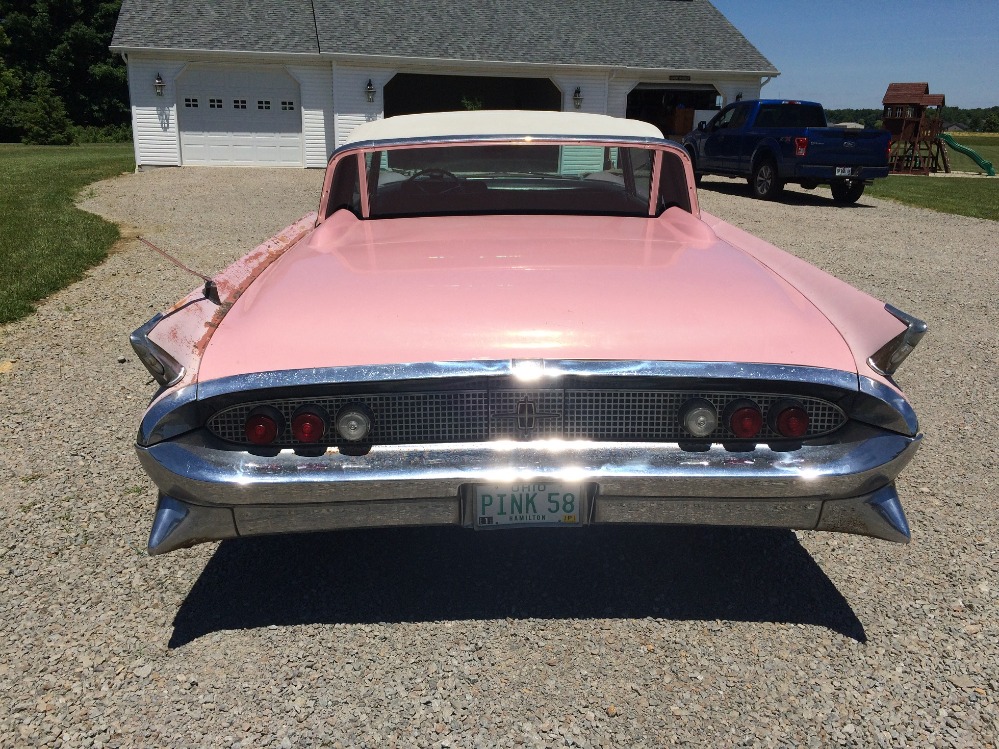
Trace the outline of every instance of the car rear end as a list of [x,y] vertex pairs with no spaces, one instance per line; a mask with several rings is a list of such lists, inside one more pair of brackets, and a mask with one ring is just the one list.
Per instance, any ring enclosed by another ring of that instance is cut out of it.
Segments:
[[140,462],[162,491],[149,544],[151,553],[161,553],[206,540],[263,534],[377,526],[451,524],[479,530],[537,526],[579,528],[598,523],[714,524],[842,531],[906,542],[909,533],[893,482],[921,441],[914,416],[904,402],[858,389],[856,374],[807,368],[700,363],[535,360],[432,363],[417,366],[276,372],[205,383],[197,395],[181,392],[152,409],[143,423],[137,447]]

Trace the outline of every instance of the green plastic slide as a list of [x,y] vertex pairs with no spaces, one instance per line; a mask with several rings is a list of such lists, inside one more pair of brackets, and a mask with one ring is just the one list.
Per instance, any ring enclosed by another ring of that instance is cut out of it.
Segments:
[[992,163],[982,158],[982,156],[972,149],[959,143],[948,133],[943,133],[940,137],[948,146],[972,159],[988,176],[996,176],[996,172]]

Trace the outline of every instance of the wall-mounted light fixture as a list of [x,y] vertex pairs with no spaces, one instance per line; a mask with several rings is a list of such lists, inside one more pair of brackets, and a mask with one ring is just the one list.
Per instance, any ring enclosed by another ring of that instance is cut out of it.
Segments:
[[365,88],[366,96],[368,103],[373,103],[374,101],[376,90],[373,84],[371,79],[369,79]]
[[583,102],[583,97],[581,91],[581,89],[578,85],[575,89],[572,99],[574,104],[575,109],[580,110]]
[[735,99],[738,103],[738,101],[742,101],[743,97],[743,93],[742,92],[738,92],[735,98]]
[[164,96],[165,85],[166,85],[160,73],[157,73],[154,82],[154,89],[157,96]]

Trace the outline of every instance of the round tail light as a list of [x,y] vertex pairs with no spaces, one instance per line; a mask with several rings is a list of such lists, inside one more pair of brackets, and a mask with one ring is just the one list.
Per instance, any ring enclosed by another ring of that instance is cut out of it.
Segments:
[[280,412],[272,408],[258,408],[249,414],[244,425],[244,432],[248,441],[256,445],[266,445],[274,442],[282,431],[284,424]]
[[688,401],[683,405],[680,411],[680,420],[683,427],[690,435],[699,438],[707,437],[713,432],[717,425],[717,412],[713,405],[707,400],[700,398],[696,398]]
[[795,401],[780,401],[771,408],[769,414],[769,420],[771,428],[784,437],[796,439],[804,437],[808,430],[809,424],[809,417],[807,412],[801,404]]
[[746,399],[733,402],[727,409],[727,418],[730,429],[737,438],[752,438],[759,434],[763,425],[763,418],[761,410],[754,402]]
[[335,425],[338,434],[345,439],[354,442],[359,442],[369,436],[373,423],[373,418],[369,409],[364,404],[349,404],[340,409],[336,416]]
[[296,412],[292,419],[291,425],[293,437],[298,441],[304,443],[316,443],[322,439],[326,431],[326,421],[324,415],[316,409],[306,407]]

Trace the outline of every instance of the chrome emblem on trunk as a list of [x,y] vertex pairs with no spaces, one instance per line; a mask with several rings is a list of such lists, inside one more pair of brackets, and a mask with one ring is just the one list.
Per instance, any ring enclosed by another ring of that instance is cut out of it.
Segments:
[[526,395],[518,401],[514,412],[492,414],[494,419],[515,420],[517,431],[522,439],[530,438],[539,427],[542,420],[558,419],[560,414],[539,411],[537,405],[530,397]]

